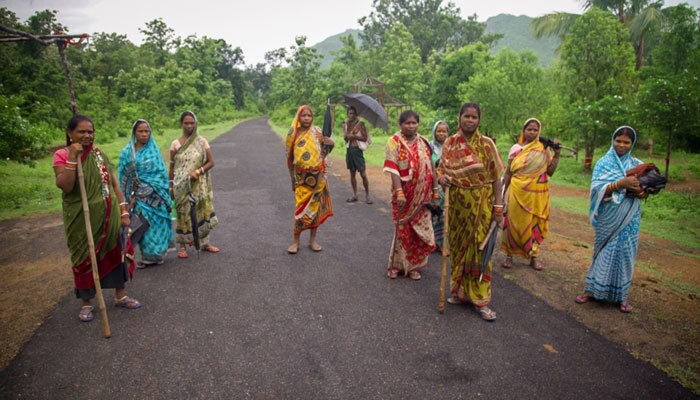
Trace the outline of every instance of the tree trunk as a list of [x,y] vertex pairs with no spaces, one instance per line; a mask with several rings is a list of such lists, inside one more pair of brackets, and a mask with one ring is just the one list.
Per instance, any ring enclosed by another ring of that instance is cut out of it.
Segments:
[[585,171],[590,172],[592,171],[592,161],[594,153],[595,144],[595,136],[592,138],[589,137],[589,135],[585,135],[586,139],[584,146],[585,147],[584,168]]
[[57,45],[60,58],[64,71],[66,78],[68,92],[72,114],[75,115],[78,113],[77,104],[73,87],[72,79],[69,66],[67,60],[65,52],[65,41],[57,41]]
[[665,176],[668,181],[669,175],[669,167],[671,150],[672,138],[672,129],[669,129],[668,136],[665,163]]
[[636,47],[636,70],[639,71],[643,65],[644,61],[644,51],[645,53],[644,46],[645,48],[644,38],[640,38],[639,44]]

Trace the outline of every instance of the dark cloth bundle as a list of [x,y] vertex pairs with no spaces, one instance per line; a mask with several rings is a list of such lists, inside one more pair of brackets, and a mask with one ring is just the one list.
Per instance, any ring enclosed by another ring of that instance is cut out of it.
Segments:
[[[657,166],[652,163],[643,163],[632,169],[627,171],[626,176],[633,176],[637,178],[643,190],[649,194],[656,194],[666,186],[667,180],[665,176],[661,175]],[[628,192],[627,195],[634,198],[634,194]]]

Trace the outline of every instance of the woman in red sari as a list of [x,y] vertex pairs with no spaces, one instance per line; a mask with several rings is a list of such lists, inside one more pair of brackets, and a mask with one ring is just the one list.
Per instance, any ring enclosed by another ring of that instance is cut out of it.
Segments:
[[411,109],[400,114],[399,122],[402,129],[387,141],[384,171],[390,174],[392,183],[392,215],[395,227],[395,233],[390,254],[387,276],[392,279],[396,278],[400,272],[414,280],[421,279],[420,270],[427,266],[428,256],[435,248],[435,243],[431,215],[426,204],[439,197],[437,183],[434,177],[431,148],[429,142],[418,133],[419,115]]

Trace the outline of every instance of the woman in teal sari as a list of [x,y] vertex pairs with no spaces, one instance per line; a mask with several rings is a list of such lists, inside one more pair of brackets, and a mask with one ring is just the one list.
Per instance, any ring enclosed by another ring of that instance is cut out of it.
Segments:
[[171,197],[169,193],[167,171],[161,154],[153,138],[150,126],[147,121],[140,119],[133,124],[131,140],[123,149],[120,155],[119,166],[120,186],[132,211],[136,213],[147,221],[149,226],[145,233],[139,239],[141,254],[140,268],[164,263],[164,257],[172,240],[172,224],[170,216],[171,208]]
[[80,188],[78,182],[78,156],[82,165],[86,196],[101,287],[115,289],[115,306],[131,309],[141,308],[141,303],[125,294],[125,282],[131,278],[134,270],[133,251],[130,240],[120,244],[120,229],[129,225],[130,221],[124,196],[113,174],[111,164],[105,154],[93,144],[95,134],[92,119],[82,115],[75,115],[68,122],[66,147],[55,151],[52,163],[56,177],[55,182],[62,191],[63,221],[68,247],[70,252],[76,297],[82,300],[83,304],[79,314],[79,319],[84,322],[92,321],[94,317],[91,300],[96,294],[93,278],[91,260]]
[[589,216],[595,232],[593,259],[586,277],[584,293],[576,296],[575,301],[580,304],[586,303],[593,299],[620,303],[620,311],[627,313],[633,308],[628,302],[628,291],[631,286],[634,270],[634,264],[637,252],[641,217],[641,199],[647,196],[636,177],[627,177],[625,173],[643,162],[632,156],[631,152],[637,140],[637,133],[630,126],[622,126],[613,133],[612,144],[609,150],[596,164],[594,168],[591,185]]

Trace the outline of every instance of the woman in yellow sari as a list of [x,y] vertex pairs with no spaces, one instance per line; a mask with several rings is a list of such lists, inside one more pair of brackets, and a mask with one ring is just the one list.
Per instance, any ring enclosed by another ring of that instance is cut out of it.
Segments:
[[310,239],[309,246],[312,251],[318,252],[323,249],[316,241],[317,228],[329,217],[333,215],[332,203],[327,184],[325,158],[335,145],[331,138],[323,136],[320,129],[312,125],[313,119],[313,112],[309,105],[302,105],[297,112],[285,141],[288,167],[291,179],[292,190],[295,194],[295,208],[293,222],[293,229],[294,241],[287,249],[290,254],[298,253],[301,231],[310,230]]
[[543,270],[543,264],[537,260],[540,246],[547,235],[550,204],[550,195],[548,181],[556,170],[561,150],[556,148],[553,153],[546,149],[539,139],[541,128],[541,122],[535,118],[530,118],[525,123],[518,141],[510,150],[508,159],[509,163],[504,178],[505,190],[509,189],[507,197],[507,212],[504,227],[505,234],[502,243],[501,249],[507,255],[502,267],[511,268],[513,264],[513,255],[521,256],[530,260],[530,266],[536,270]]
[[477,311],[484,320],[491,321],[496,320],[496,313],[488,307],[491,297],[491,274],[492,266],[490,260],[482,272],[483,251],[479,250],[479,245],[485,240],[492,220],[501,225],[503,211],[500,176],[503,169],[503,163],[493,140],[481,134],[478,129],[481,115],[480,106],[475,103],[465,103],[459,112],[459,126],[457,132],[445,141],[437,171],[439,182],[444,186],[449,186],[449,208],[447,224],[449,233],[447,238],[452,259],[452,265],[450,291],[452,296],[448,300],[449,304],[472,303]]

